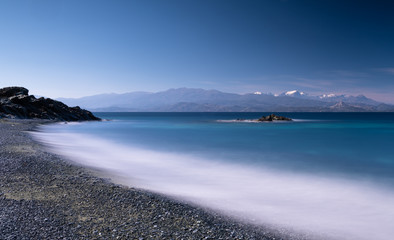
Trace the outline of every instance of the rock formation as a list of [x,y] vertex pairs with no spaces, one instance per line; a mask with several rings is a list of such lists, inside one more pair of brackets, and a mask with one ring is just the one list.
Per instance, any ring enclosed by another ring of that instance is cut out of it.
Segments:
[[63,121],[76,121],[97,120],[101,120],[96,117],[90,112],[79,107],[69,107],[61,102],[48,98],[42,98],[44,97],[37,98],[32,95],[28,95],[28,89],[21,87],[8,87],[0,89],[0,118],[15,118],[28,119],[30,118],[47,119]]
[[276,114],[272,114],[268,116],[263,116],[256,121],[262,122],[267,121],[292,121],[292,119],[286,117],[280,116],[274,115]]

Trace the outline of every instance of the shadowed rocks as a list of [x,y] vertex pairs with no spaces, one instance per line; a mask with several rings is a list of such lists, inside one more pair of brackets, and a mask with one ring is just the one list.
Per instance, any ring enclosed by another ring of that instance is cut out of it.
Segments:
[[292,119],[290,118],[284,117],[282,116],[278,116],[274,114],[270,114],[272,115],[264,116],[263,116],[256,121],[262,122],[271,121],[292,121]]
[[28,119],[32,118],[57,120],[62,121],[77,121],[100,120],[89,111],[82,109],[79,107],[69,107],[61,102],[48,98],[37,98],[32,95],[28,95],[28,89],[21,87],[8,87],[0,89],[0,118],[13,118]]

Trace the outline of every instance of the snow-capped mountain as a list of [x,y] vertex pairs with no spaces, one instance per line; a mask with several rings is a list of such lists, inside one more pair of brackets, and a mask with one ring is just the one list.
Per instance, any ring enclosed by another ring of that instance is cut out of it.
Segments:
[[377,106],[381,104],[381,102],[378,102],[372,99],[368,98],[363,95],[354,96],[341,94],[330,93],[318,95],[311,95],[301,91],[297,90],[294,90],[290,91],[284,92],[280,94],[276,94],[275,96],[285,96],[299,98],[314,100],[323,101],[321,102],[337,103],[342,102],[350,104],[362,104],[374,106]]
[[155,93],[141,92],[134,92],[122,94],[104,94],[76,99],[60,99],[65,103],[72,106],[78,105],[92,111],[128,112],[132,111],[147,112],[157,111],[166,112],[273,112],[297,112],[301,111],[305,112],[340,111],[344,112],[359,111],[394,111],[394,106],[378,102],[361,95],[355,96],[328,94],[315,96],[296,90],[285,92],[279,95],[266,94],[259,91],[254,93],[244,94],[227,93],[216,90],[211,90],[184,88],[179,88]]
[[326,94],[322,94],[324,95],[320,95],[319,97],[321,101],[330,102],[342,102],[354,104],[365,104],[369,105],[376,106],[380,105],[381,103],[374,100],[366,97],[363,95],[354,96],[348,95],[344,95]]
[[329,98],[337,97],[337,95],[332,93],[330,94],[323,94],[319,96],[320,99]]
[[306,94],[304,92],[296,90],[291,90],[293,91],[288,91],[281,94],[278,96],[284,96],[295,97],[299,97],[306,96]]

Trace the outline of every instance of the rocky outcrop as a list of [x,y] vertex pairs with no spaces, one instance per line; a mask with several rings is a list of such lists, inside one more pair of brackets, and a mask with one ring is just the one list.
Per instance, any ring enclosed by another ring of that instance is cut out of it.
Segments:
[[61,102],[48,98],[42,98],[44,97],[37,98],[32,95],[28,95],[28,89],[21,87],[8,87],[0,89],[0,118],[16,118],[27,119],[32,118],[57,120],[62,121],[76,121],[101,120],[90,112],[79,107],[69,107]]
[[262,122],[269,121],[292,121],[292,119],[290,118],[284,117],[282,116],[278,116],[274,114],[272,114],[268,116],[263,116],[256,121]]

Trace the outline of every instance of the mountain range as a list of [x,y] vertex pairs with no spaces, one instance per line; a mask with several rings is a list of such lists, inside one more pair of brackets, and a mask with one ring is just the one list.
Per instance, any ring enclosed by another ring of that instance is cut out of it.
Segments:
[[187,88],[179,88],[154,93],[148,92],[133,92],[121,94],[102,94],[78,98],[58,98],[57,100],[61,101],[71,106],[79,106],[95,112],[204,112],[394,112],[394,105],[385,104],[366,97],[362,95],[355,96],[345,95],[326,94],[315,96],[296,90],[290,91],[275,95],[258,92],[246,94],[227,93],[216,90],[210,90]]

